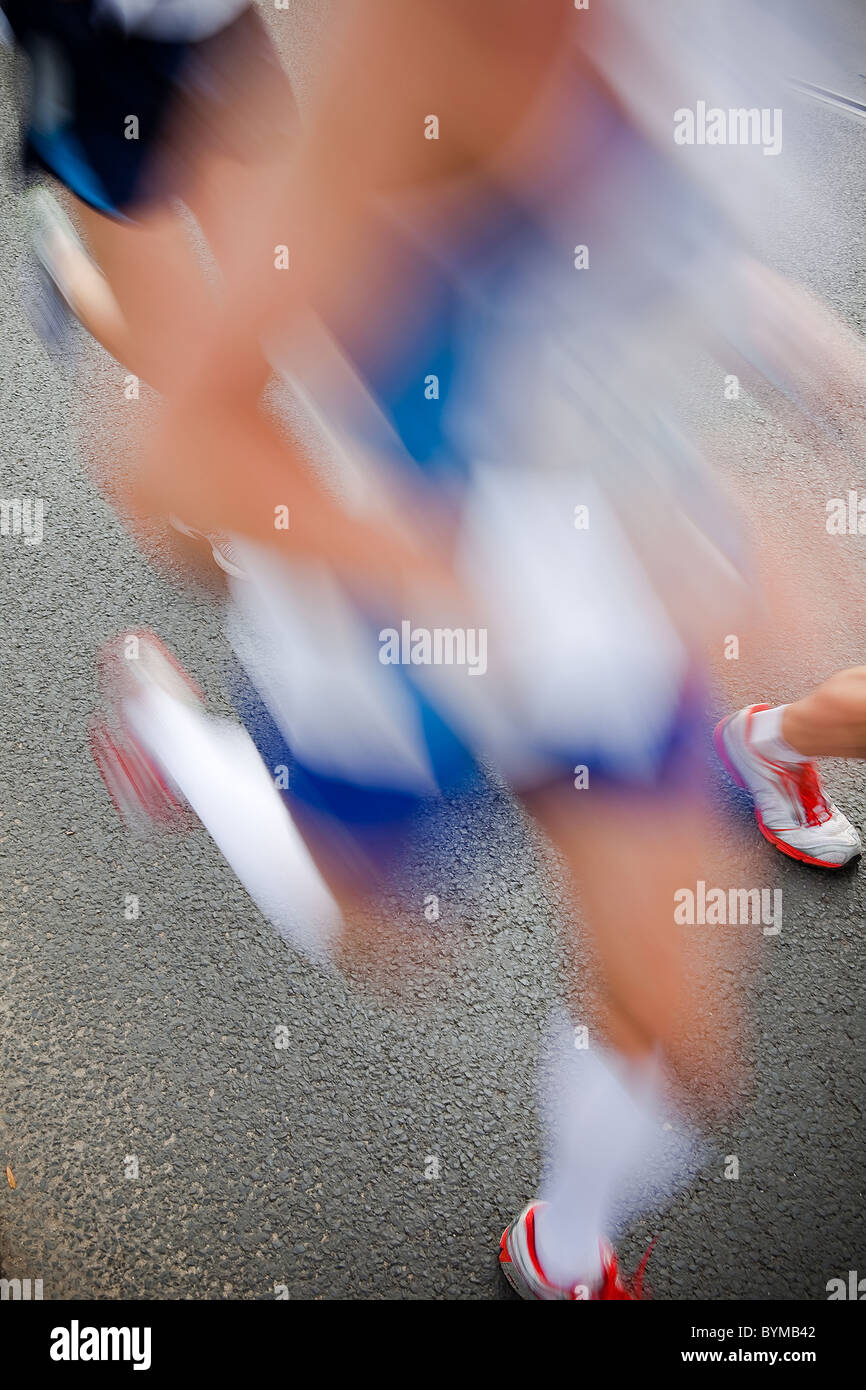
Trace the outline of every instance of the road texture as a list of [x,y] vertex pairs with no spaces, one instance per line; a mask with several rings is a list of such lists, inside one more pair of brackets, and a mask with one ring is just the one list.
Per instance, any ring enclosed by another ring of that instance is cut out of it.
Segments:
[[[372,983],[308,965],[261,918],[203,831],[137,843],[121,827],[88,753],[87,726],[95,705],[94,655],[118,631],[145,625],[156,629],[201,683],[213,708],[228,711],[223,679],[228,655],[216,592],[187,576],[155,527],[142,554],[102,495],[86,465],[125,469],[129,456],[122,370],[79,334],[71,367],[58,371],[32,334],[18,302],[27,238],[12,199],[0,228],[2,496],[46,498],[44,542],[2,538],[0,801],[0,1257],[4,1276],[43,1279],[44,1298],[509,1298],[494,1258],[502,1226],[536,1188],[540,1161],[534,1078],[546,1019],[566,980],[557,930],[565,913],[555,865],[508,797],[495,786],[438,818],[436,855],[392,910],[407,941],[419,941],[418,968],[406,978],[394,967]],[[783,888],[784,931],[766,940],[746,986],[754,1022],[748,1045],[753,1072],[737,1119],[711,1128],[699,1173],[682,1193],[629,1227],[621,1246],[627,1267],[657,1234],[650,1281],[658,1299],[825,1298],[826,1281],[863,1266],[861,1005],[866,867],[825,877],[781,858],[758,837],[743,801],[713,769],[715,800],[732,813],[723,830],[733,883]],[[866,330],[866,125],[797,96],[785,135],[814,178],[816,200],[836,208],[843,235],[833,244],[800,237],[795,225],[782,225],[768,250],[774,263],[823,293],[852,324]],[[771,473],[755,523],[784,533],[788,492],[815,493],[804,459],[754,401],[723,402],[716,367],[695,363],[694,394],[702,430],[723,445],[734,483]],[[760,698],[780,702],[835,666],[863,661],[863,625],[845,613],[828,621],[825,663],[811,671],[794,650]],[[866,824],[866,768],[829,763],[830,791],[861,828]],[[314,5],[280,15],[286,51],[300,77],[317,38]],[[14,149],[12,61],[0,54],[4,164]],[[851,58],[847,94],[866,99],[866,81]],[[439,895],[440,921],[424,919],[427,895]],[[866,481],[862,457],[852,461],[851,487]],[[739,1158],[739,1179],[724,1178],[728,1155]],[[854,557],[851,588],[866,576]],[[825,497],[815,494],[820,531]],[[708,732],[722,705],[707,710]]]

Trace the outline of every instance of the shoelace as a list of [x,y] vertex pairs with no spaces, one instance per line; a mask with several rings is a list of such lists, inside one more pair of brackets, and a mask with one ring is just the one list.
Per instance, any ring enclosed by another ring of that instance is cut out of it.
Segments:
[[646,1268],[657,1238],[654,1237],[644,1254],[638,1267],[632,1287],[630,1290],[619,1276],[618,1256],[612,1252],[609,1261],[605,1264],[603,1283],[596,1297],[598,1301],[640,1301],[643,1296],[643,1285]]
[[822,791],[816,766],[811,762],[792,765],[771,764],[785,784],[790,793],[799,803],[805,815],[805,826],[814,827],[823,824],[832,817],[832,812]]

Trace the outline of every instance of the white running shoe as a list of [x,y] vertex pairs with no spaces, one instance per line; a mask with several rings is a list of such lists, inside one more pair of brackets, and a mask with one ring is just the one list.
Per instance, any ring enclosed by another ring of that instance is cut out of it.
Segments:
[[503,1233],[500,1243],[499,1260],[502,1273],[521,1298],[528,1300],[553,1301],[587,1301],[632,1300],[641,1298],[643,1273],[649,1253],[644,1257],[633,1290],[628,1289],[620,1276],[617,1258],[612,1248],[602,1240],[599,1244],[603,1275],[595,1285],[576,1284],[570,1287],[560,1287],[551,1283],[545,1276],[536,1253],[534,1230],[535,1212],[543,1203],[533,1202],[528,1205]]
[[756,819],[761,833],[781,852],[803,863],[838,869],[862,852],[862,845],[857,830],[827,796],[814,761],[787,763],[768,759],[751,745],[750,733],[754,714],[771,707],[759,704],[743,709],[719,722],[714,732],[714,743],[718,756],[736,783],[750,793],[754,801]]

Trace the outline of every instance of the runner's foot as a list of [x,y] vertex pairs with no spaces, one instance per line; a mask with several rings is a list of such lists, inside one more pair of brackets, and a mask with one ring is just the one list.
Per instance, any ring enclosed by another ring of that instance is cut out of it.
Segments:
[[529,1204],[505,1230],[500,1241],[499,1261],[503,1274],[521,1298],[528,1300],[555,1301],[583,1301],[633,1300],[641,1297],[643,1265],[636,1281],[634,1291],[630,1291],[620,1277],[617,1258],[612,1248],[601,1239],[599,1245],[602,1267],[602,1278],[591,1285],[578,1283],[563,1289],[551,1283],[544,1274],[535,1248],[534,1217],[540,1203]]
[[862,847],[857,830],[827,796],[815,763],[811,761],[787,762],[767,758],[752,745],[750,734],[753,716],[769,706],[754,704],[724,719],[715,727],[714,742],[718,755],[735,782],[753,796],[757,823],[762,834],[783,853],[802,862],[829,868],[839,868],[861,853]]

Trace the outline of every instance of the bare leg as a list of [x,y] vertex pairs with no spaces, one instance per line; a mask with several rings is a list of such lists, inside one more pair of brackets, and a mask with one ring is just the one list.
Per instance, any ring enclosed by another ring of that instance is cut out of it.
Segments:
[[78,213],[95,260],[105,276],[121,316],[125,332],[118,335],[115,321],[106,322],[99,300],[82,301],[80,316],[84,325],[121,363],[160,392],[170,392],[190,366],[190,354],[206,330],[216,309],[185,225],[174,209],[160,209],[147,214],[135,224],[118,223],[80,204]]
[[806,697],[786,707],[782,716],[782,735],[797,752],[810,757],[866,758],[866,665],[837,672]]
[[[616,1226],[618,1206],[636,1179],[664,1195],[686,1175],[691,1161],[683,1150],[666,1152],[660,1129],[668,1106],[663,1076],[672,1072],[706,1114],[726,1110],[735,1082],[736,1010],[714,982],[717,952],[728,948],[723,938],[676,927],[673,894],[710,874],[706,849],[711,842],[704,809],[695,794],[632,794],[611,790],[580,792],[559,788],[531,798],[528,804],[565,859],[595,953],[602,994],[601,1045],[595,1035],[580,1061],[566,1038],[559,1041],[555,1070],[547,1079],[544,1098],[553,1122],[548,1131],[548,1169],[542,1199],[508,1228],[505,1273],[512,1283],[536,1297],[549,1297],[551,1285],[562,1291],[600,1289],[605,1258],[599,1241]],[[573,999],[575,1020],[592,1023],[596,1014],[582,979],[580,997]]]
[[710,1109],[725,1095],[735,1071],[737,1020],[728,1000],[720,1010],[716,993],[716,973],[721,965],[730,968],[734,937],[729,933],[701,934],[674,924],[675,891],[715,877],[707,849],[712,841],[705,808],[692,796],[630,795],[610,790],[587,793],[559,790],[532,798],[528,804],[567,863],[598,962],[607,1042],[625,1058],[640,1062],[660,1047],[678,1076],[701,1090]]
[[[53,272],[74,314],[87,330],[113,357],[122,362],[128,361],[131,350],[128,329],[110,285],[81,245],[63,229],[58,228],[49,235],[48,246]],[[85,206],[70,195],[69,200],[74,206],[79,220],[83,222]]]

